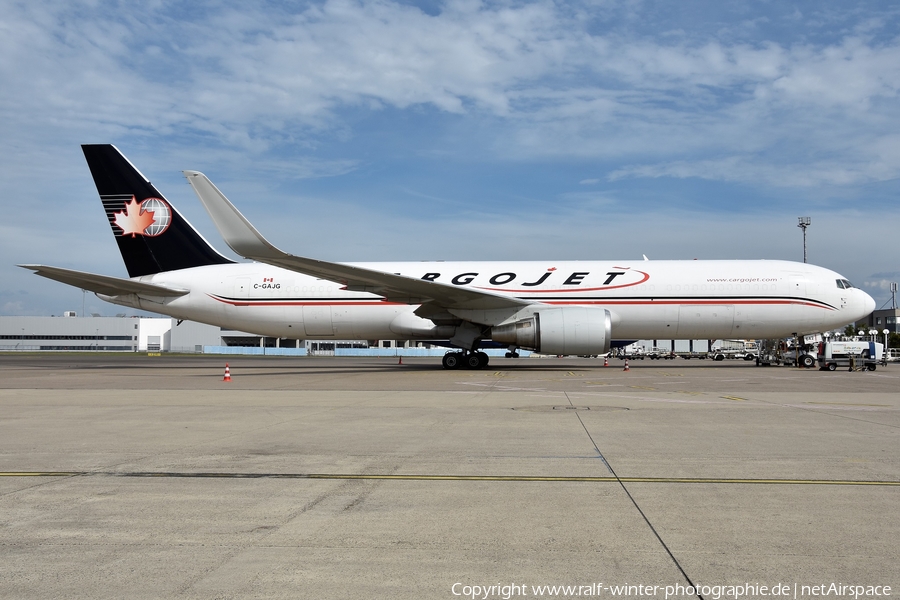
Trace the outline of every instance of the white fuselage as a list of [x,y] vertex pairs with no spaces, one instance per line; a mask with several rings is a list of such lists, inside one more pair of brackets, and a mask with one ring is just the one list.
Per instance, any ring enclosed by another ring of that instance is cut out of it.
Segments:
[[[830,330],[862,318],[874,309],[874,300],[861,290],[843,286],[841,274],[805,263],[766,260],[662,261],[440,262],[354,263],[362,267],[455,286],[465,286],[553,306],[581,305],[604,307],[611,313],[613,339],[671,339],[768,338]],[[191,291],[178,299],[130,296],[102,297],[106,300],[176,317],[273,337],[301,339],[428,339],[431,323],[412,314],[417,305],[391,302],[371,293],[346,291],[340,284],[260,263],[243,263],[190,268],[143,277],[139,280]],[[475,323],[498,324],[472,318]]]

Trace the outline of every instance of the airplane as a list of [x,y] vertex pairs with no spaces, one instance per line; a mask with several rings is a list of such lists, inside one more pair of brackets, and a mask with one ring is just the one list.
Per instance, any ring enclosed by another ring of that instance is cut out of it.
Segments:
[[394,262],[335,263],[285,253],[266,240],[205,175],[195,170],[183,173],[229,247],[251,263],[236,262],[219,253],[115,146],[104,143],[81,146],[130,278],[120,278],[36,264],[20,265],[36,274],[92,292],[107,302],[270,337],[317,340],[391,339],[432,342],[453,347],[442,357],[443,368],[484,368],[490,360],[482,348],[503,346],[555,355],[602,355],[612,347],[640,339],[762,339],[825,331],[857,321],[874,311],[875,300],[834,271],[809,264],[777,260],[636,260],[592,261]]

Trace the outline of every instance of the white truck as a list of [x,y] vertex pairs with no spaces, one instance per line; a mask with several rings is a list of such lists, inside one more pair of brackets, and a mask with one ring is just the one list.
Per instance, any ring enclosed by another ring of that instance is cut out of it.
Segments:
[[726,344],[724,347],[715,347],[708,353],[708,357],[716,361],[722,361],[726,359],[742,359],[748,361],[756,359],[759,352],[759,348],[757,342],[753,341],[737,340],[725,340]]
[[857,369],[874,371],[883,357],[883,344],[871,341],[845,341],[841,342],[821,342],[818,346],[818,354],[817,359],[820,370],[834,371],[838,367],[848,367],[852,370]]
[[674,359],[676,356],[676,354],[668,349],[664,348],[656,347],[651,347],[649,351],[646,352],[645,356],[650,359]]

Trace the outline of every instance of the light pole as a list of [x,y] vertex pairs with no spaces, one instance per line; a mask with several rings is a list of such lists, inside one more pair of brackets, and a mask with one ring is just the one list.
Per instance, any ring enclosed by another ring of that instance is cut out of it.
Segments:
[[884,343],[882,363],[885,367],[887,362],[889,345],[889,336],[890,330],[886,328],[882,332],[884,336]]
[[806,228],[811,224],[811,217],[798,217],[798,227],[802,228],[803,234],[803,262],[807,264],[806,232]]

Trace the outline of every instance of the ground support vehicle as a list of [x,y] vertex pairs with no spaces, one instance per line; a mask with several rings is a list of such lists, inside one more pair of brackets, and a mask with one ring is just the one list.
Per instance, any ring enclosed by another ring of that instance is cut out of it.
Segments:
[[786,348],[786,344],[781,339],[764,339],[759,342],[759,350],[756,358],[757,362],[757,366],[762,366],[781,365]]
[[852,371],[858,370],[867,371],[875,371],[878,363],[883,359],[883,344],[870,341],[846,341],[844,342],[824,342],[819,344],[817,360],[820,369],[833,371],[840,367],[845,367]]
[[782,358],[784,366],[797,366],[807,368],[811,368],[817,365],[817,358],[816,349],[814,348],[806,350],[801,349],[799,359],[797,359],[795,350],[791,348],[784,353]]
[[714,349],[708,353],[708,357],[716,361],[722,361],[728,359],[733,359],[754,360],[755,355],[742,349],[729,349]]
[[618,348],[614,356],[619,359],[642,360],[645,358],[644,348],[640,346],[636,346],[632,347]]

